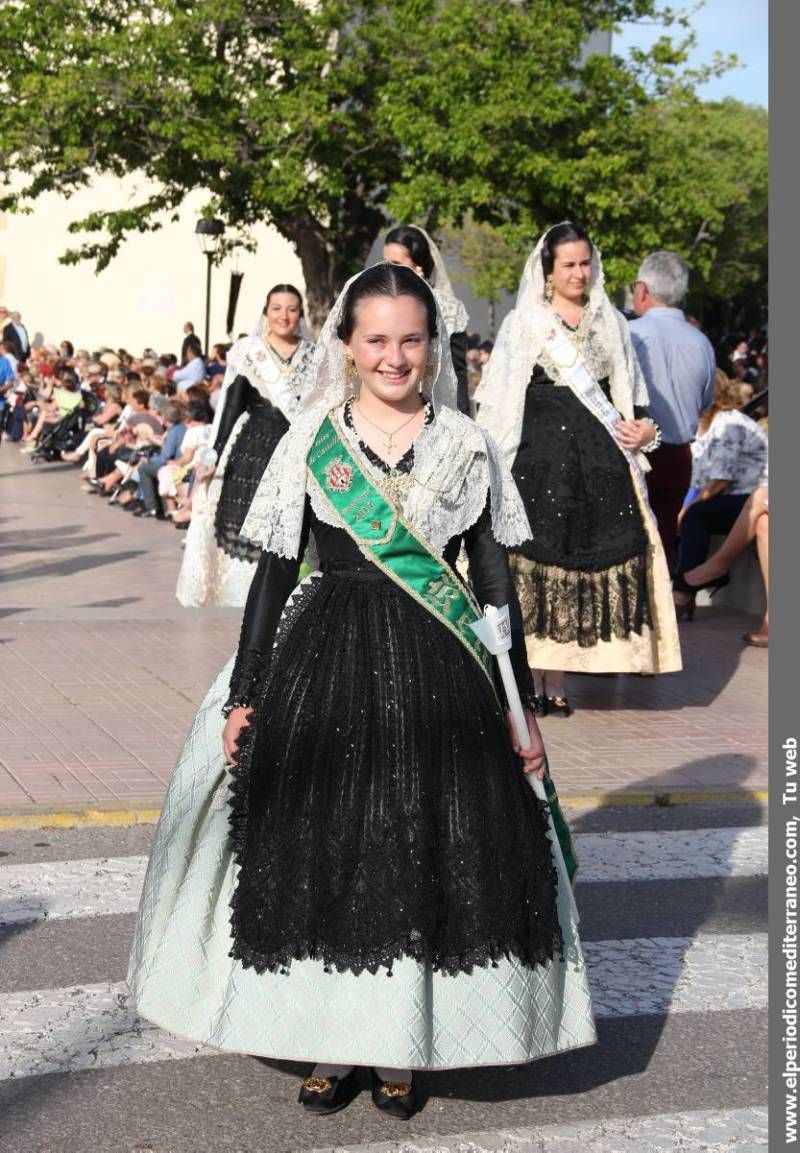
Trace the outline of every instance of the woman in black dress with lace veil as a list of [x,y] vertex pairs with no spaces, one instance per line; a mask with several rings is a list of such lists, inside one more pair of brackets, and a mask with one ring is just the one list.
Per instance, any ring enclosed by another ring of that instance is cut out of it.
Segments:
[[633,350],[624,317],[614,309],[605,292],[600,257],[584,230],[568,221],[547,231],[526,263],[515,310],[505,319],[478,392],[479,421],[497,439],[523,498],[531,525],[531,539],[512,549],[511,564],[524,617],[528,657],[536,683],[538,712],[566,716],[572,711],[565,690],[564,672],[663,672],[680,668],[680,653],[667,569],[643,482],[646,452],[658,444],[658,430],[648,416],[645,382]]

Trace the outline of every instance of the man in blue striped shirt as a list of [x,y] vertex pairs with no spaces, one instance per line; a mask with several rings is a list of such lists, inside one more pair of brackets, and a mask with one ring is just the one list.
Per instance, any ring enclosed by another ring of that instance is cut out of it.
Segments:
[[699,416],[713,402],[716,363],[712,345],[700,330],[687,321],[681,308],[688,286],[689,267],[675,252],[659,251],[649,255],[643,260],[633,287],[633,307],[638,317],[630,323],[632,341],[647,382],[650,415],[661,429],[662,443],[649,457],[652,470],[647,476],[649,495],[669,564],[674,562],[678,515],[691,482],[692,460],[690,446],[696,435]]

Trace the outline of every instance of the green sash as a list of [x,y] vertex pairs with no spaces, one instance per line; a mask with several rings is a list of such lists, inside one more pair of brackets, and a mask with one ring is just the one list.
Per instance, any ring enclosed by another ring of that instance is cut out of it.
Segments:
[[[317,488],[337,515],[338,520],[366,557],[455,634],[477,661],[496,693],[492,656],[468,625],[481,616],[475,601],[446,563],[433,552],[405,521],[395,506],[366,475],[328,415],[321,425],[307,459],[309,474]],[[554,824],[571,881],[577,869],[573,843],[559,803],[555,787],[547,769],[544,782]]]
[[328,415],[321,426],[307,459],[310,475],[348,533],[366,557],[453,632],[476,660],[494,688],[493,659],[469,625],[481,615],[473,599],[445,561],[437,556],[411,528],[394,505],[365,474]]

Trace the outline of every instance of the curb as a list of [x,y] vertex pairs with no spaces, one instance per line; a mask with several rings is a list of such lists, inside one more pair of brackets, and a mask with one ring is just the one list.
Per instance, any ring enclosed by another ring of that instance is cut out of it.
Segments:
[[[40,806],[23,811],[0,813],[0,831],[15,831],[29,829],[50,828],[119,827],[154,823],[158,820],[161,810],[157,802],[122,809],[104,808],[76,808],[56,811]],[[696,803],[743,801],[763,803],[768,800],[768,789],[735,789],[724,790],[689,790],[669,792],[639,792],[558,794],[562,808],[589,810],[612,807],[666,807]]]

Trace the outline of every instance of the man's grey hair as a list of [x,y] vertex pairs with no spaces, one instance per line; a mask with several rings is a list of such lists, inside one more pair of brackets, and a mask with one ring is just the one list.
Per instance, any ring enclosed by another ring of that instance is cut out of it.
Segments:
[[685,261],[676,253],[663,250],[648,255],[642,262],[637,275],[637,280],[646,284],[653,298],[665,306],[678,307],[684,299],[688,290],[689,268]]

